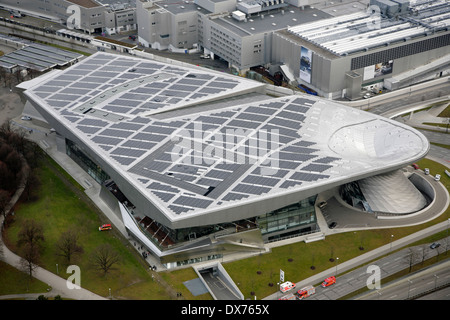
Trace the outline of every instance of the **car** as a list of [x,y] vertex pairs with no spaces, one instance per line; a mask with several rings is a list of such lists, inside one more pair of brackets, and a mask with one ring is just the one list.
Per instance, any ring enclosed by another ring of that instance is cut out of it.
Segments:
[[440,243],[437,243],[435,242],[431,244],[430,247],[431,249],[435,249],[439,247],[440,245]]
[[112,228],[111,224],[104,224],[99,227],[99,231],[102,231],[111,230]]
[[129,38],[130,39],[134,41],[136,40],[136,36],[132,35],[130,35]]
[[429,168],[425,168],[424,171],[425,175],[429,175],[430,171],[429,172]]
[[327,202],[325,201],[321,201],[318,206],[321,210],[322,209],[327,205]]
[[33,119],[31,117],[27,116],[23,116],[22,115],[21,120],[27,121],[31,121]]
[[335,222],[331,222],[328,227],[330,228],[328,229],[334,229],[336,227],[337,223]]
[[371,94],[370,93],[366,93],[363,97],[365,99],[367,99],[371,97]]
[[415,163],[412,164],[412,165],[415,170],[419,169],[420,168],[419,165],[418,165]]
[[210,59],[210,55],[200,55],[200,58],[203,59]]
[[323,287],[327,287],[331,285],[336,283],[336,279],[335,276],[331,276],[331,277],[325,279],[321,285]]
[[436,174],[434,180],[436,181],[440,181],[441,175],[440,174]]

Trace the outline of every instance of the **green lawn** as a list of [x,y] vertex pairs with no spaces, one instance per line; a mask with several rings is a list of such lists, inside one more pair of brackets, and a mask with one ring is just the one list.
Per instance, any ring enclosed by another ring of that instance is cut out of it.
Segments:
[[35,279],[29,281],[28,275],[9,265],[2,261],[0,261],[0,295],[20,294],[29,293],[44,293],[47,291],[48,285],[42,282]]
[[[157,283],[151,281],[151,275],[144,263],[128,242],[115,231],[99,232],[98,227],[105,219],[96,208],[82,192],[70,183],[52,167],[52,162],[47,159],[44,165],[39,168],[38,173],[41,183],[39,187],[37,200],[30,203],[20,203],[15,210],[14,223],[5,230],[5,240],[11,250],[17,251],[17,235],[24,220],[31,219],[43,224],[45,240],[40,265],[52,272],[57,273],[57,263],[59,275],[66,278],[70,275],[65,273],[67,266],[63,258],[57,255],[56,244],[61,234],[68,230],[75,230],[79,236],[79,243],[84,247],[84,253],[76,260],[71,263],[80,266],[81,272],[81,286],[103,296],[108,296],[110,287],[114,297],[122,297],[130,299],[171,299],[166,291]],[[110,243],[120,255],[121,260],[115,269],[105,276],[92,268],[88,258],[92,251],[99,245],[104,243]],[[134,285],[143,288],[145,284],[145,290],[133,290]]]

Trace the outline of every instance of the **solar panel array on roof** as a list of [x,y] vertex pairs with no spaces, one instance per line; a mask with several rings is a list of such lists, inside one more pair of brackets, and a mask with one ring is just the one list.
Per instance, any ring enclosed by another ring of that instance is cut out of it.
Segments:
[[[217,98],[224,94],[232,95],[241,90],[261,85],[235,77],[189,71],[182,68],[176,68],[157,62],[144,62],[140,59],[118,57],[102,53],[98,53],[55,77],[33,88],[34,93],[43,95],[41,99],[66,119],[73,123],[73,128],[86,138],[90,147],[102,153],[103,157],[110,158],[112,164],[131,174],[130,178],[149,190],[155,199],[169,210],[178,215],[210,208],[215,205],[257,197],[275,190],[281,190],[325,178],[327,170],[340,158],[320,155],[313,142],[303,138],[301,133],[306,115],[315,103],[314,99],[295,96],[264,101],[193,114],[159,120],[149,116],[149,112],[157,112],[196,101],[193,99]],[[178,145],[185,138],[192,138],[188,146]],[[124,74],[133,74],[133,79],[123,78]],[[232,139],[228,140],[226,135],[231,133]]]
[[[20,67],[27,70],[28,68],[43,72],[56,66],[61,67],[71,64],[84,56],[64,50],[30,42],[22,42],[24,47],[0,57],[0,63],[3,64],[9,68]],[[10,41],[16,39],[6,36],[1,36],[6,40]]]

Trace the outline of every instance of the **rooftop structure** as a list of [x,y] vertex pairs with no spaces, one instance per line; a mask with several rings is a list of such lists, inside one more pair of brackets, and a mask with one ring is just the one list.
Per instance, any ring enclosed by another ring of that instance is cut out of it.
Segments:
[[0,57],[0,66],[7,69],[12,70],[16,68],[23,69],[32,69],[39,72],[43,72],[53,68],[57,68],[73,64],[80,59],[83,55],[69,51],[21,40],[17,38],[0,35],[3,41],[20,43],[23,47]]
[[[388,12],[384,15],[380,12],[359,12],[352,14],[340,16],[300,25],[288,28],[289,32],[322,48],[338,56],[342,56],[385,46],[398,42],[403,42],[426,36],[430,34],[434,34],[439,31],[447,31],[450,24],[450,7],[447,1],[433,1],[432,3],[426,4],[417,3],[414,5],[409,6],[409,10],[395,11],[394,17]],[[401,2],[404,8],[406,2]],[[391,3],[396,3],[398,2],[384,1]],[[405,13],[413,13],[408,15]]]

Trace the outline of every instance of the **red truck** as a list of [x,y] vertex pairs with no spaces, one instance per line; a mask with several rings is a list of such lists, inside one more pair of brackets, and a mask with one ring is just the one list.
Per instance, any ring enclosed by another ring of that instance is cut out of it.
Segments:
[[315,294],[315,286],[314,288],[311,284],[310,286],[305,287],[297,291],[297,295],[299,300],[303,299],[304,298],[308,297],[314,294]]

